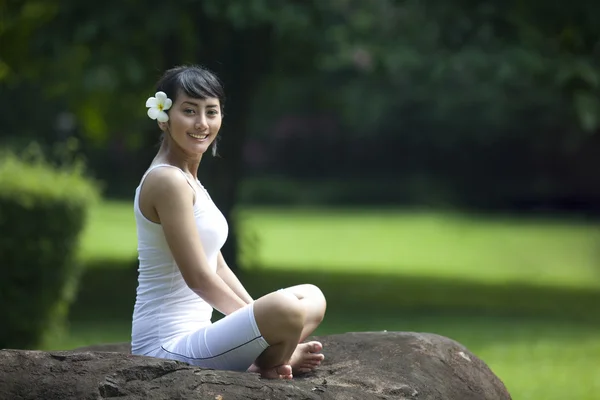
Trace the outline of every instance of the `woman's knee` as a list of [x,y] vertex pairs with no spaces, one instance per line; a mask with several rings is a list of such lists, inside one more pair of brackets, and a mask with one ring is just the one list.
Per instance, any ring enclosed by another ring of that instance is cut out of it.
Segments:
[[298,287],[299,292],[301,293],[302,299],[310,303],[311,313],[310,313],[313,319],[319,319],[318,323],[323,319],[326,310],[327,304],[325,296],[321,290],[316,285],[310,284],[305,284]]
[[303,327],[306,316],[306,311],[298,298],[292,294],[283,291],[279,291],[264,296],[254,302],[254,313],[257,325],[261,333],[266,340],[270,344],[284,340],[288,337],[292,337],[301,332]]
[[326,306],[326,299],[324,294],[321,290],[320,288],[315,285],[311,284],[307,285],[311,294],[311,297],[315,299],[315,301],[323,304],[323,306]]

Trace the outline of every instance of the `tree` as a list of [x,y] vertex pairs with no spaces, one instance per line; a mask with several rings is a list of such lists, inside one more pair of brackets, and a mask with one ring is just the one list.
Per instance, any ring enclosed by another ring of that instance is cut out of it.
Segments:
[[[151,5],[141,0],[109,0],[99,3],[70,0],[0,1],[0,85],[4,94],[0,106],[9,111],[16,103],[26,110],[32,98],[46,105],[32,118],[24,121],[20,113],[4,113],[4,135],[19,128],[38,139],[41,131],[52,140],[55,114],[65,112],[75,115],[76,127],[90,153],[118,140],[128,149],[139,149],[140,158],[149,157],[157,141],[156,128],[145,116],[144,99],[153,93],[153,84],[165,68],[184,63],[203,63],[218,73],[224,82],[228,96],[218,163],[208,159],[201,172],[203,179],[230,222],[232,231],[225,253],[228,260],[235,266],[236,230],[233,215],[241,174],[241,155],[253,111],[269,109],[269,104],[254,105],[255,95],[269,82],[317,74],[325,84],[321,92],[325,103],[340,112],[356,135],[367,132],[375,137],[398,135],[399,118],[404,127],[414,128],[411,138],[443,147],[462,140],[484,141],[493,136],[506,138],[529,130],[520,122],[523,110],[528,110],[528,123],[535,118],[540,136],[552,131],[569,132],[569,137],[584,143],[583,131],[597,132],[600,117],[597,48],[598,26],[593,19],[599,8],[594,2],[574,1],[567,8],[549,3],[513,1],[502,2],[458,0],[451,2],[424,2],[416,0],[338,0],[329,2],[290,0],[182,0],[175,4],[164,2]],[[128,161],[131,178],[138,177],[145,162]],[[541,136],[529,139],[542,143]],[[572,122],[578,116],[579,127]]]
[[[309,29],[314,11],[310,2],[257,0],[253,1],[188,0],[179,2],[177,6],[164,2],[149,6],[142,0],[108,0],[103,3],[49,0],[3,3],[3,17],[0,44],[4,50],[0,64],[1,80],[17,95],[29,82],[41,87],[45,102],[59,102],[75,115],[83,138],[92,147],[101,147],[120,135],[128,146],[152,146],[156,142],[155,127],[144,118],[143,100],[152,92],[152,85],[162,71],[178,64],[201,63],[216,71],[224,82],[228,96],[223,135],[219,145],[222,158],[219,163],[209,163],[209,170],[202,173],[203,178],[230,224],[230,238],[224,250],[225,256],[233,266],[237,265],[236,255],[237,239],[235,221],[232,217],[241,171],[241,155],[246,133],[246,123],[251,107],[253,93],[265,75],[274,69],[292,65],[291,71],[298,69],[295,63],[310,64],[317,51],[309,35],[300,33]],[[302,54],[278,51],[288,46],[302,49]]]

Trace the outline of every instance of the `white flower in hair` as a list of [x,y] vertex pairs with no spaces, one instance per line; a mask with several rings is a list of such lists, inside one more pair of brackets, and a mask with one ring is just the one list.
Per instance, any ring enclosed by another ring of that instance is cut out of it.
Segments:
[[147,99],[146,103],[146,107],[149,107],[147,113],[150,118],[154,120],[155,119],[161,122],[166,122],[170,119],[165,111],[169,109],[172,105],[172,100],[168,98],[164,92],[160,91],[155,94],[155,97],[151,97]]

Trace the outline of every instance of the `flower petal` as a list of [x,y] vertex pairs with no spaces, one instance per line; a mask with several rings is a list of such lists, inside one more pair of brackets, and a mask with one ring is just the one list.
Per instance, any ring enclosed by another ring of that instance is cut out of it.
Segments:
[[167,98],[164,103],[163,110],[167,110],[171,108],[172,104],[172,100],[168,98]]
[[156,119],[160,122],[166,122],[170,119],[169,118],[166,112],[162,111],[159,111]]
[[157,119],[158,116],[160,112],[157,107],[150,107],[147,112],[148,116],[152,119]]
[[147,99],[146,103],[146,107],[156,107],[158,104],[158,102],[156,98],[155,97],[151,97]]
[[155,94],[155,95],[156,98],[159,102],[164,104],[167,99],[167,95],[164,92],[160,91]]

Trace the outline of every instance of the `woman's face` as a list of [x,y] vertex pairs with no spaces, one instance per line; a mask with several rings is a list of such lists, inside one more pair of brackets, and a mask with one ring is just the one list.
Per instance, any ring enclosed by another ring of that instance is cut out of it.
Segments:
[[185,153],[192,154],[202,154],[207,151],[212,142],[216,139],[222,123],[222,117],[219,98],[215,98],[199,99],[190,97],[184,93],[180,92],[168,113],[169,117],[169,121],[160,127],[164,130],[168,129],[172,138]]

